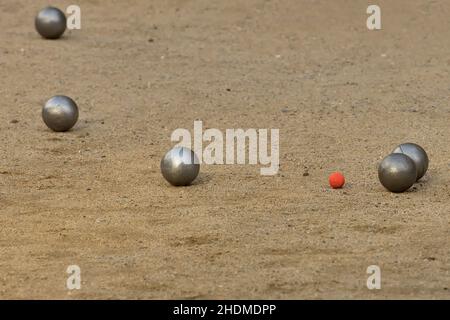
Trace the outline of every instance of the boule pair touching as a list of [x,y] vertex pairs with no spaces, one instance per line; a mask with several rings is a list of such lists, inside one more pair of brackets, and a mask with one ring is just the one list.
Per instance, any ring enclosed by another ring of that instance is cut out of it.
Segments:
[[383,159],[378,168],[378,173],[379,179],[382,185],[391,192],[400,193],[409,189],[413,184],[424,176],[428,168],[429,160],[428,155],[422,147],[414,143],[405,143],[396,147],[391,154]]

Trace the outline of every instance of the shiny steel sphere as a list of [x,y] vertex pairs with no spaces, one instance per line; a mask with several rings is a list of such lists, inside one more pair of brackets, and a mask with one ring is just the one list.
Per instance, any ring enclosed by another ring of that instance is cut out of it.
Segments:
[[36,29],[41,36],[48,39],[57,39],[61,37],[66,30],[67,22],[65,14],[59,9],[54,7],[46,7],[39,12],[35,19],[35,25]]
[[55,96],[48,100],[42,110],[42,116],[43,120],[48,127],[54,131],[59,132],[67,131],[73,127],[76,123],[78,119],[79,114],[77,105],[72,99],[66,96]]
[[392,153],[383,159],[378,168],[378,173],[379,179],[382,185],[387,189],[392,192],[398,193],[403,192],[407,190],[415,183],[417,176],[417,169],[415,164],[413,160],[409,157],[403,154],[399,153]]
[[415,162],[418,172],[417,177],[417,181],[424,176],[428,168],[429,163],[429,159],[424,149],[420,146],[416,144],[412,143],[405,143],[401,144],[394,149],[393,153],[402,153],[408,156]]
[[171,184],[175,186],[186,186],[190,184],[195,180],[198,175],[200,168],[199,160],[193,151],[187,148],[183,147],[176,147],[167,152],[161,161],[161,170],[162,174],[167,181]]

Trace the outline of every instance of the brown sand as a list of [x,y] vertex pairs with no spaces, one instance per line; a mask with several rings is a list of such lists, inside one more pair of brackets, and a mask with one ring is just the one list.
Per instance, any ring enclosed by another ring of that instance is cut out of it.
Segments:
[[[42,0],[2,0],[0,4],[0,142],[0,298],[359,298],[449,298],[450,181],[449,106],[450,40],[450,1],[380,0],[383,31],[366,30],[366,8],[373,1],[353,0],[217,1],[77,0],[82,10],[82,31],[70,31],[59,41],[44,41],[34,31],[34,14],[49,2]],[[201,175],[193,187],[170,188],[159,172],[160,157],[171,147],[170,134],[176,128],[192,129],[194,119],[202,119],[206,128],[280,128],[280,171],[276,177],[261,177],[258,166],[203,166]],[[418,142],[428,151],[431,161],[427,176],[412,191],[396,195],[385,191],[377,180],[376,163],[400,142]],[[80,122],[68,133],[53,133],[44,126],[40,116],[42,104],[54,94],[67,94],[80,104]],[[82,290],[66,290],[67,265],[78,264],[82,272]],[[374,263],[382,269],[382,290],[368,290],[366,268]],[[343,190],[330,190],[326,183],[329,172],[343,170],[348,182]],[[52,1],[62,9],[74,1]]]

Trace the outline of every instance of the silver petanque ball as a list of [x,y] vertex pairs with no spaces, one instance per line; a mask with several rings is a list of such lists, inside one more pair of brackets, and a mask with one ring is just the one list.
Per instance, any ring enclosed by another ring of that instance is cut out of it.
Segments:
[[199,161],[197,157],[193,151],[188,148],[182,147],[176,147],[167,152],[161,161],[161,170],[162,174],[167,181],[171,184],[175,186],[186,186],[190,184],[195,180],[199,173],[200,167]]
[[54,7],[49,6],[41,10],[37,15],[35,19],[35,25],[36,29],[41,36],[47,39],[57,39],[61,37],[66,30],[67,22],[65,14],[59,9]]
[[48,127],[54,131],[59,132],[67,131],[71,129],[76,123],[78,119],[79,113],[78,108],[75,102],[70,98],[66,96],[61,96],[57,95],[48,100],[42,110],[42,116],[43,120]]
[[417,176],[417,181],[424,176],[428,168],[429,163],[429,159],[427,154],[424,149],[420,146],[416,144],[412,143],[405,143],[401,144],[394,149],[393,153],[401,153],[406,155],[410,157],[415,163],[418,171]]
[[415,164],[413,160],[409,157],[403,154],[399,153],[392,153],[383,159],[378,168],[378,173],[379,179],[382,185],[387,189],[392,192],[398,193],[403,192],[407,190],[415,183],[417,176],[417,169]]

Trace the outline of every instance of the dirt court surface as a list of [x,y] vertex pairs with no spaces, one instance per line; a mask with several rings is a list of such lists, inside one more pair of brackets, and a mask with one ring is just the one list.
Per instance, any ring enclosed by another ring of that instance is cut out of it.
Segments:
[[[78,0],[74,1],[2,0],[0,4],[0,227],[0,298],[64,299],[245,298],[295,299],[300,298],[450,298],[450,143],[450,81],[450,2],[417,0],[375,1],[382,9],[382,31],[369,31],[366,27],[368,1],[351,0],[219,1]],[[280,128],[280,172],[275,176],[261,177],[258,165],[203,166],[199,178],[192,187],[171,188],[160,174],[160,159],[171,146],[170,135],[175,128],[192,129],[195,119],[203,120],[205,128]],[[430,157],[430,168],[422,182],[404,194],[392,194],[384,190],[377,179],[377,163],[398,144],[409,141],[423,145]],[[62,40],[52,41],[40,39],[34,28],[34,15],[49,2],[63,9],[76,2],[82,9],[82,30],[67,32]],[[71,132],[54,134],[41,121],[41,107],[54,94],[70,95],[80,106],[80,121]],[[81,268],[82,290],[66,290],[67,266],[76,264]],[[382,290],[367,290],[368,265],[381,266]],[[326,177],[336,169],[345,173],[348,185],[342,190],[330,190]]]

